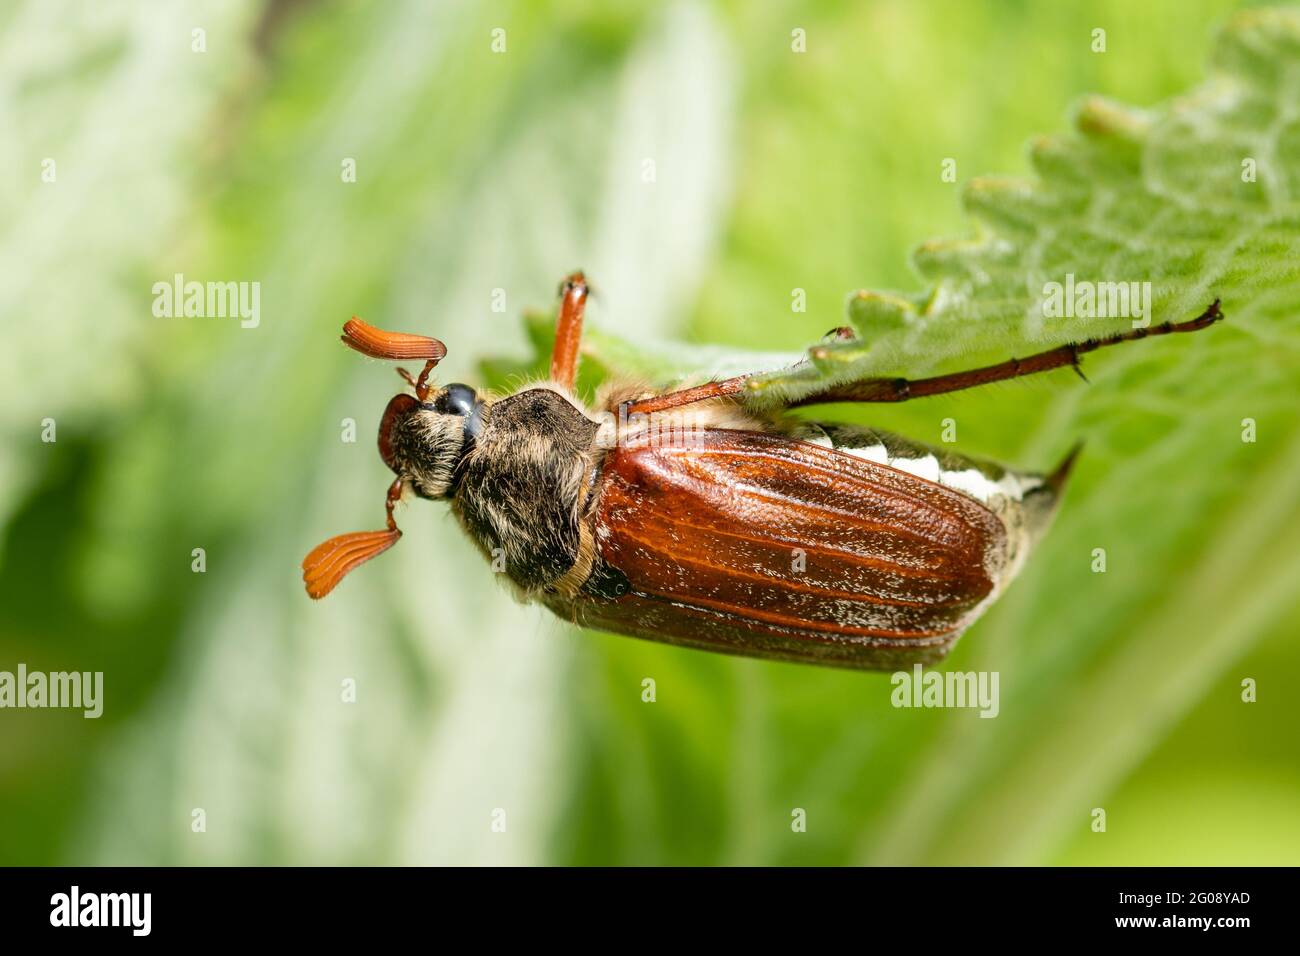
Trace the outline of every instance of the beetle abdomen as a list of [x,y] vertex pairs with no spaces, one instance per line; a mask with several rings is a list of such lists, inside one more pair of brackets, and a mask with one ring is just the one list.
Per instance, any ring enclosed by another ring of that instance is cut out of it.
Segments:
[[716,429],[685,447],[628,447],[611,450],[603,467],[595,528],[597,551],[605,573],[626,577],[626,593],[616,599],[582,595],[570,602],[551,601],[554,610],[590,626],[719,651],[864,668],[890,667],[940,658],[1004,583],[1021,549],[1021,532],[972,495],[833,446],[834,434],[818,444],[776,434]]

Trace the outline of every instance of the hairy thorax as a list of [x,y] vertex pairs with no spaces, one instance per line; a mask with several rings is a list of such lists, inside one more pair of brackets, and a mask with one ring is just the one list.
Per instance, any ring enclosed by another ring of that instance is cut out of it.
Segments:
[[619,415],[619,405],[648,391],[635,385],[617,384],[604,389],[597,399],[599,411],[591,412],[576,399],[551,385],[533,386],[490,405],[474,448],[466,455],[452,507],[466,529],[497,571],[504,571],[529,599],[544,591],[572,597],[582,588],[602,590],[609,570],[600,566],[593,537],[592,516],[597,504],[602,466],[608,450],[622,444],[664,440],[688,440],[692,434],[707,428],[765,429],[769,424],[748,416],[729,403],[706,402],[681,411],[629,418]]
[[583,548],[583,511],[600,458],[596,440],[599,424],[570,398],[549,386],[526,389],[491,405],[473,449],[466,456],[453,507],[467,531],[498,571],[502,570],[524,591],[530,593],[555,586],[576,568]]

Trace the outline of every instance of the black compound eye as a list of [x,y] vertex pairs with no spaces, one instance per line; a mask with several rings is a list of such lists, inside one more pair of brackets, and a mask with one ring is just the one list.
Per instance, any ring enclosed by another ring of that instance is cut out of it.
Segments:
[[434,402],[434,409],[440,413],[469,416],[473,410],[477,400],[476,392],[467,385],[456,383],[451,383],[436,398]]

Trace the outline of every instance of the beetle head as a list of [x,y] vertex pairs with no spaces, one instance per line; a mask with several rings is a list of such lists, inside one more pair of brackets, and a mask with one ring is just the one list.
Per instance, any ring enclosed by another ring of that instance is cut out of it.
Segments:
[[447,352],[444,344],[428,336],[383,331],[355,317],[343,326],[342,341],[351,348],[370,357],[392,360],[424,359],[425,365],[417,379],[399,369],[416,394],[400,394],[388,402],[379,431],[379,455],[397,475],[386,496],[386,528],[380,531],[347,533],[329,539],[310,551],[302,563],[303,577],[308,595],[316,600],[328,594],[352,569],[392,547],[402,537],[392,513],[408,484],[424,497],[444,497],[451,491],[456,466],[472,444],[481,416],[482,403],[467,386],[452,385],[438,391],[428,384],[429,374]]
[[424,401],[410,394],[397,394],[389,403],[381,420],[378,438],[379,453],[385,464],[401,479],[409,482],[414,491],[422,497],[432,499],[448,497],[454,490],[457,467],[473,446],[482,422],[486,404],[470,387],[456,382],[441,389],[427,393]]

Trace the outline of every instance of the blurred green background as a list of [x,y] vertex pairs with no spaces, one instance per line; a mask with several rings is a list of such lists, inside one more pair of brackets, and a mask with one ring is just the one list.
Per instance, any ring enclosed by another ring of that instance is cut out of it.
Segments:
[[[590,321],[606,331],[795,351],[842,321],[844,297],[858,287],[915,289],[907,256],[920,240],[970,229],[939,162],[956,157],[959,182],[987,172],[1024,173],[1027,138],[1064,127],[1067,106],[1088,91],[1151,106],[1200,83],[1214,27],[1236,4],[1201,0],[1091,2],[645,3],[256,2],[87,5],[23,0],[0,7],[0,242],[0,389],[0,669],[104,670],[105,713],[0,710],[0,863],[22,863],[910,863],[1171,864],[1300,862],[1298,444],[1295,398],[1256,385],[1252,356],[1297,380],[1300,333],[1222,326],[1218,343],[1162,341],[1088,359],[1089,388],[1065,373],[897,408],[835,411],[930,441],[955,416],[964,450],[1038,468],[1077,436],[1090,443],[1056,527],[1016,586],[960,643],[948,666],[1001,672],[1001,715],[891,709],[889,677],[733,659],[574,630],[510,599],[441,506],[419,503],[402,512],[403,543],[317,605],[303,595],[297,565],[308,548],[335,532],[378,527],[388,478],[372,444],[379,413],[400,384],[389,366],[343,350],[336,333],[347,316],[439,336],[451,347],[440,380],[479,381],[479,360],[527,355],[521,311],[551,305],[557,280],[581,265],[600,291]],[[261,282],[261,322],[153,317],[151,285],[181,272],[189,279]],[[1239,441],[1244,416],[1260,421],[1257,444]],[[1094,547],[1108,549],[1108,573],[1090,573]],[[790,312],[794,287],[807,290],[808,313]],[[1240,701],[1245,677],[1259,681],[1258,702]],[[1107,29],[1107,53],[1091,52],[1093,28]],[[1091,832],[1092,808],[1107,810],[1107,832]],[[791,30],[806,30],[807,53],[791,52]],[[643,678],[657,681],[657,702],[641,702]],[[40,441],[44,418],[57,421],[57,442]],[[807,811],[807,832],[792,832],[792,809]]]

